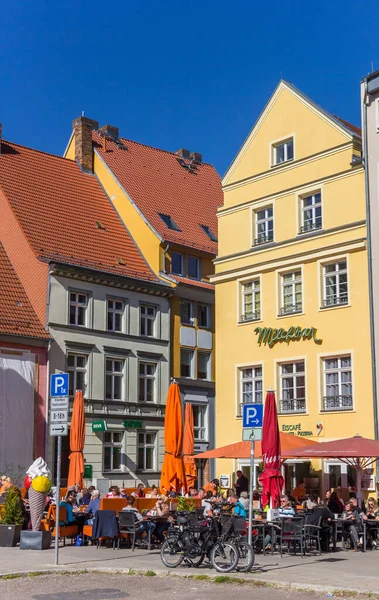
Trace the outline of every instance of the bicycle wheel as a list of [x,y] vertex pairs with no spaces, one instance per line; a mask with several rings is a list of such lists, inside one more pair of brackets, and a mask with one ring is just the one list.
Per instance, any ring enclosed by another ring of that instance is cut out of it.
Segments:
[[245,541],[239,541],[235,543],[238,551],[238,561],[237,565],[236,570],[240,572],[249,572],[251,569],[255,561],[255,557],[253,548]]
[[229,542],[224,542],[218,541],[213,547],[210,554],[210,558],[212,566],[219,572],[226,573],[230,572],[236,568],[238,561],[239,556],[237,548]]
[[179,566],[183,562],[184,558],[184,550],[180,546],[177,539],[168,539],[163,542],[160,553],[161,559],[165,566],[169,568],[175,568]]

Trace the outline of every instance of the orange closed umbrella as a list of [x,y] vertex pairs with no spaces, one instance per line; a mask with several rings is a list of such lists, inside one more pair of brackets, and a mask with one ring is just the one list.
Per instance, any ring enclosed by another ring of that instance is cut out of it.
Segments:
[[181,401],[179,387],[176,383],[172,383],[169,388],[167,398],[164,429],[165,447],[165,456],[162,468],[160,487],[168,493],[171,491],[179,492],[182,488],[187,489],[182,452],[183,430]]
[[85,441],[85,415],[83,395],[81,390],[77,390],[75,394],[72,414],[70,434],[70,447],[71,453],[69,456],[70,463],[68,477],[68,487],[78,484],[82,487],[84,487],[84,482],[83,478],[84,474],[84,462],[83,453]]
[[192,404],[187,403],[185,408],[184,429],[183,454],[184,454],[184,469],[188,488],[192,487],[197,477],[197,470],[195,460],[193,456],[194,452],[194,421]]

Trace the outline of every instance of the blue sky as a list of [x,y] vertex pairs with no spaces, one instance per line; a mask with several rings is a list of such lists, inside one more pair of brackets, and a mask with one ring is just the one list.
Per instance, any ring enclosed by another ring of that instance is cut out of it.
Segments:
[[0,62],[1,73],[0,114],[4,138],[53,153],[62,154],[71,131],[71,121],[84,110],[87,117],[118,126],[122,136],[169,150],[184,147],[202,153],[205,160],[214,164],[220,173],[224,173],[281,77],[290,81],[328,110],[356,124],[360,120],[359,80],[373,68],[379,70],[379,51],[378,36],[379,4],[377,0],[294,0],[290,2],[246,0],[161,1],[139,0],[81,1],[17,0],[3,3],[0,24],[1,43]]

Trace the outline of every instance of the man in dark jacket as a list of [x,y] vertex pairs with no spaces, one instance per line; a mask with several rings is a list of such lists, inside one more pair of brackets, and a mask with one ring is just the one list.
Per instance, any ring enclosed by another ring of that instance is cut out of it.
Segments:
[[248,492],[249,487],[249,483],[248,479],[243,473],[241,470],[238,470],[236,474],[237,474],[237,479],[235,485],[236,493],[238,498],[239,498],[242,491],[244,491]]
[[332,512],[325,506],[320,502],[312,509],[307,525],[318,525],[320,519],[321,519],[320,523],[321,529],[320,533],[321,549],[324,551],[328,551],[330,538],[333,533],[333,526],[334,528],[333,520],[334,516]]

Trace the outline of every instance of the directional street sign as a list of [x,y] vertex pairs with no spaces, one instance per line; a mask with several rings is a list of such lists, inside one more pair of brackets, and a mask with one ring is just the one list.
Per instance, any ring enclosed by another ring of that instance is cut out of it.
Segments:
[[263,424],[263,404],[243,404],[243,428],[261,428]]
[[66,423],[60,423],[62,424],[56,423],[50,423],[50,436],[66,436],[68,433],[68,424]]
[[51,374],[50,391],[50,397],[68,396],[69,377],[68,373],[62,373],[58,374]]
[[54,397],[50,398],[50,409],[51,411],[58,410],[64,410],[68,411],[69,407],[69,398],[67,397]]
[[57,410],[55,411],[51,411],[50,414],[50,422],[51,424],[56,423],[63,423],[67,424],[68,420],[68,411],[66,410]]
[[262,428],[257,428],[259,429],[243,429],[242,432],[242,440],[245,441],[261,441],[262,439]]

